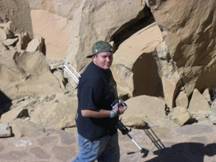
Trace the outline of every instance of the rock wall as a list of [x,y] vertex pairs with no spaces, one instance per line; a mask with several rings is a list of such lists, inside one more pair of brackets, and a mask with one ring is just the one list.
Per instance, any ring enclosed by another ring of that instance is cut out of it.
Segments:
[[115,52],[114,57],[113,68],[112,68],[115,79],[119,88],[120,93],[126,93],[132,96],[144,95],[157,96],[163,96],[162,88],[161,79],[159,75],[159,71],[155,57],[156,53],[155,50],[158,45],[162,42],[162,37],[161,32],[157,24],[154,23],[138,31],[130,37],[124,41],[122,43],[119,47],[117,51]]
[[73,2],[66,0],[62,1],[56,0],[43,0],[37,1],[29,0],[31,8],[31,12],[33,25],[33,29],[35,34],[39,34],[46,39],[47,47],[47,57],[52,60],[58,59],[62,59],[66,57],[77,69],[81,69],[89,61],[85,58],[91,51],[91,46],[95,41],[100,39],[109,41],[112,35],[122,26],[127,23],[131,20],[136,18],[143,9],[145,5],[139,0],[133,0],[118,1],[112,0],[108,1],[102,0],[96,0],[92,1],[86,0],[74,0]]
[[0,22],[4,22],[10,20],[13,22],[11,28],[13,32],[17,33],[24,32],[28,32],[32,37],[32,26],[30,13],[30,9],[29,4],[27,0],[1,0],[0,3]]
[[216,78],[214,74],[216,70],[215,63],[216,48],[215,44],[216,24],[216,1],[212,0],[202,1],[203,0],[191,1],[184,0],[168,1],[161,1],[163,0],[156,1],[148,0],[148,4],[150,7],[156,21],[160,26],[165,36],[165,40],[168,46],[170,55],[176,64],[176,66],[180,75],[187,92],[187,94],[191,94],[192,90],[196,87],[202,91],[203,90],[208,87],[216,87]]
[[[81,3],[83,1],[76,1],[70,2],[72,1],[42,0],[29,0],[29,2],[31,9],[32,24],[33,28],[34,35],[41,36],[45,39],[46,47],[46,55],[49,60],[60,60],[65,58],[69,53],[69,47],[73,45],[76,47],[77,45],[74,40],[78,36],[77,31],[79,28],[80,15],[81,15],[80,11]],[[72,48],[74,52],[76,48]]]
[[[114,71],[123,75],[122,78],[116,78],[119,84],[122,89],[134,95],[172,96],[169,100],[171,106],[178,94],[182,85],[189,96],[195,87],[201,90],[215,86],[215,78],[213,74],[216,70],[214,65],[215,61],[214,57],[215,53],[215,15],[214,10],[216,2],[212,0],[204,2],[200,0],[195,2],[193,1],[165,1],[159,0],[155,1],[151,0],[142,1],[138,0],[134,1],[129,0],[123,1],[113,1],[97,0],[93,1],[83,0],[76,0],[72,2],[68,0],[59,1],[59,0],[28,0],[23,1],[12,0],[8,1],[1,1],[1,18],[5,21],[8,17],[14,26],[12,30],[27,31],[31,33],[32,28],[35,37],[39,35],[44,38],[46,46],[46,59],[57,61],[67,58],[79,71],[90,61],[84,57],[90,53],[92,44],[97,40],[101,39],[110,41],[114,41],[114,45],[119,48],[116,52],[116,60],[114,63]],[[159,69],[156,64],[154,58],[156,46],[164,40],[168,49],[168,54],[177,71],[173,73],[171,71],[165,72],[167,69]],[[145,26],[152,23],[155,20],[160,25],[155,37],[153,32],[148,35],[142,35]],[[174,80],[172,87],[171,93],[167,95],[166,82]],[[159,76],[157,71],[162,71],[162,73],[169,73],[167,78],[163,76]],[[157,92],[158,86],[163,88],[163,92]],[[151,11],[146,7],[145,2],[150,7]],[[140,34],[140,38],[133,39]],[[151,42],[153,37],[158,39],[156,39]],[[157,74],[155,77],[150,74]],[[124,77],[128,78],[127,82]]]
[[[126,87],[125,91],[129,91],[135,95],[146,94],[160,96],[172,96],[169,100],[171,106],[183,85],[188,96],[190,95],[195,87],[201,90],[215,86],[215,79],[214,74],[215,70],[214,62],[215,48],[214,44],[215,40],[214,36],[216,31],[214,26],[215,22],[215,17],[214,10],[216,1],[210,0],[205,2],[201,1],[167,1],[158,0],[156,1],[151,0],[141,1],[137,0],[133,2],[129,0],[123,1],[116,1],[112,0],[108,1],[102,0],[89,1],[85,0],[71,2],[67,0],[62,1],[56,0],[37,0],[39,1],[28,0],[30,5],[34,35],[40,35],[45,38],[46,47],[46,55],[49,60],[53,60],[68,59],[79,71],[90,61],[84,58],[91,50],[92,44],[97,40],[101,39],[110,41],[114,41],[114,45],[123,46],[132,35],[141,30],[149,23],[155,20],[159,26],[162,32],[161,34],[167,45],[168,49],[168,54],[172,61],[174,68],[178,71],[171,74],[169,74],[169,78],[162,78],[162,83],[159,77],[154,79],[150,74],[158,70],[154,61],[149,62],[152,58],[146,56],[140,63],[145,63],[146,66],[136,66],[135,73],[141,72],[143,68],[152,67],[149,73],[144,74],[140,73],[139,77],[127,71],[122,72],[124,76],[127,72],[130,77],[129,81],[122,82],[123,87]],[[139,61],[142,54],[138,52],[128,59],[124,59],[124,67],[117,65],[114,68],[121,71],[128,68],[132,70],[131,64],[133,65],[137,60],[133,60],[133,56],[136,54]],[[171,94],[161,94],[168,93],[165,85],[163,87],[163,92],[158,93],[154,92],[159,88],[153,88],[161,85],[160,84],[166,84],[167,80],[174,80],[171,90]],[[152,19],[151,14],[146,7],[145,1],[150,8],[154,18]],[[142,41],[151,39],[151,35],[145,37]],[[127,58],[123,53],[121,57]],[[169,79],[172,74],[174,79]],[[141,47],[145,48],[145,42]],[[117,64],[121,64],[121,61],[117,61]],[[140,79],[140,74],[144,75]],[[130,43],[133,47],[134,42]],[[153,56],[153,53],[148,56]],[[147,86],[141,87],[145,84]],[[149,63],[148,66],[145,62]],[[123,52],[121,51],[115,54]],[[207,78],[208,82],[205,81]]]

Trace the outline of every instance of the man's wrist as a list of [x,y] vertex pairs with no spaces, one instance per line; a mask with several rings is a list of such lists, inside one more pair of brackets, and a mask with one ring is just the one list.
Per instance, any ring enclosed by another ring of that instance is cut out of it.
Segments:
[[116,117],[118,113],[117,111],[113,110],[110,111],[110,116],[108,117],[112,118]]

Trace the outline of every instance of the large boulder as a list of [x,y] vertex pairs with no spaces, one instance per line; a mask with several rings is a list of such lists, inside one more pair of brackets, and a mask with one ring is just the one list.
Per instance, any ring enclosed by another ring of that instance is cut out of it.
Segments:
[[53,101],[49,102],[42,103],[35,107],[30,113],[30,121],[31,121],[40,125],[46,128],[50,128],[61,129],[75,126],[75,119],[76,115],[77,103],[76,99],[65,95],[60,94],[56,96],[56,97]]
[[14,83],[21,80],[22,78],[22,72],[20,72],[15,63],[13,59],[14,54],[15,56],[16,51],[12,50],[5,50],[0,53],[0,75],[1,77],[0,82],[1,90],[6,89],[12,85],[12,83]]
[[30,9],[29,4],[27,0],[1,0],[0,3],[1,8],[0,13],[0,22],[6,22],[9,20],[11,20],[12,21],[11,30],[16,33],[24,32],[28,32],[32,37],[32,26],[30,13]]
[[8,110],[2,114],[1,113],[0,123],[2,123],[11,125],[13,129],[13,133],[17,136],[30,135],[32,131],[33,135],[38,128],[50,128],[61,129],[75,127],[75,121],[77,106],[77,100],[71,94],[57,93],[53,95],[45,95],[29,97],[25,97],[13,100],[12,104]]
[[26,96],[36,96],[54,94],[62,91],[59,84],[57,79],[56,78],[51,72],[45,57],[42,53],[38,52],[31,53],[27,52],[19,53],[20,52],[8,51],[6,52],[2,55],[0,63],[0,75],[2,79],[0,81],[1,91],[5,93],[8,97],[12,99],[21,97]]
[[20,118],[26,118],[30,117],[28,115],[28,110],[22,107],[18,107],[18,108],[11,109],[10,111],[6,112],[3,114],[2,114],[1,118],[1,122],[4,123],[10,123],[14,121],[15,119]]
[[41,36],[46,39],[47,49],[47,57],[52,60],[57,59],[63,59],[65,56],[76,67],[79,69],[83,67],[88,61],[85,57],[91,52],[91,47],[96,40],[110,40],[113,34],[123,26],[132,20],[135,20],[138,16],[143,18],[143,13],[144,3],[140,3],[140,0],[135,0],[132,2],[129,0],[120,1],[112,0],[108,1],[104,0],[96,0],[92,1],[86,0],[63,1],[53,0],[39,0],[41,1],[28,0],[30,4],[31,10],[31,15],[34,33]]
[[45,133],[45,129],[38,124],[32,122],[28,120],[17,119],[13,121],[11,125],[12,127],[12,131],[14,136],[18,138],[21,137],[27,136],[30,137],[34,137],[39,136]]
[[133,97],[126,101],[128,108],[122,116],[122,122],[129,126],[139,127],[143,127],[145,126],[145,122],[149,123],[151,125],[156,125],[165,126],[167,122],[167,120],[164,109],[165,107],[165,105],[164,100],[160,99],[160,98],[142,95],[142,96]]
[[196,87],[201,90],[203,90],[207,87],[211,87],[216,85],[216,79],[215,75],[216,68],[214,65],[216,60],[215,57],[216,52],[215,40],[216,40],[215,36],[216,32],[215,28],[216,24],[216,1],[214,0],[202,1],[204,0],[190,1],[183,0],[171,1],[164,1],[160,0],[156,1],[151,0],[147,0],[149,7],[150,7],[156,21],[161,27],[162,31],[166,34],[165,40],[168,46],[170,55],[175,62],[182,79],[185,85],[187,94],[191,94],[195,86]]
[[186,107],[176,106],[178,107],[176,107],[173,109],[172,110],[170,114],[169,113],[169,118],[175,122],[177,124],[181,126],[182,126],[188,122],[191,118],[191,116]]

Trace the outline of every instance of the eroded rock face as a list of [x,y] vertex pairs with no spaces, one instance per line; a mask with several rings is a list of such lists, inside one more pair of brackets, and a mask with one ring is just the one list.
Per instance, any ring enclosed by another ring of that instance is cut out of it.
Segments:
[[16,98],[24,96],[41,95],[57,93],[62,91],[57,80],[54,76],[50,71],[44,55],[42,53],[38,52],[31,53],[27,52],[22,53],[11,51],[7,51],[7,54],[6,52],[1,56],[0,67],[0,74],[1,78],[2,78],[0,82],[1,90],[2,92],[6,93],[7,96],[13,99]]
[[21,0],[23,1],[17,0],[4,0],[0,1],[0,21],[3,22],[10,20],[13,22],[12,27],[13,28],[11,28],[13,32],[28,32],[32,37],[32,26],[31,22],[30,9],[29,4],[27,0]]
[[35,34],[39,34],[46,39],[47,47],[47,52],[48,59],[61,59],[67,57],[69,61],[73,63],[79,69],[83,67],[89,60],[85,58],[91,51],[91,47],[96,40],[110,40],[111,36],[122,26],[138,16],[139,12],[142,12],[144,5],[140,0],[133,0],[117,1],[113,0],[109,1],[101,0],[96,0],[92,1],[86,0],[76,0],[72,2],[71,1],[43,0],[35,2],[36,1],[29,0],[31,8],[31,12],[33,25],[33,29]]
[[159,71],[155,57],[156,53],[155,49],[162,41],[162,37],[161,32],[159,28],[156,24],[152,24],[137,32],[123,42],[115,53],[114,56],[113,68],[112,68],[115,79],[116,79],[119,90],[129,94],[129,96],[147,95],[156,96],[163,96],[162,83],[161,79],[159,75]]
[[180,74],[181,75],[188,93],[189,94],[193,91],[194,87],[196,87],[203,90],[207,87],[215,86],[216,80],[215,73],[216,69],[214,65],[215,63],[215,52],[216,48],[215,43],[216,26],[215,28],[216,20],[216,13],[215,9],[216,5],[216,1],[212,0],[204,1],[200,0],[196,1],[176,0],[178,1],[164,1],[160,0],[156,1],[149,0],[148,4],[151,8],[152,12],[157,23],[160,25],[163,32],[166,32],[166,36],[165,39],[169,49],[170,54],[173,59],[176,63],[176,65]]
[[67,54],[69,46],[72,44],[70,40],[71,36],[73,39],[74,35],[70,34],[75,31],[75,29],[71,27],[71,20],[70,20],[65,17],[60,16],[56,14],[40,9],[42,10],[32,10],[31,13],[33,27],[33,31],[35,36],[41,36],[45,38],[46,48],[46,54],[48,59],[51,60],[56,60],[63,59]]

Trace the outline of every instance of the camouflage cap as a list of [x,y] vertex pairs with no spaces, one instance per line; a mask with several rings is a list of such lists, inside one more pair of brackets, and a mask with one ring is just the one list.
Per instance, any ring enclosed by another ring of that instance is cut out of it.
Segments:
[[113,52],[113,48],[108,42],[102,41],[98,41],[93,45],[92,50],[92,54],[87,56],[87,58],[90,58],[96,54],[100,53],[101,52]]

